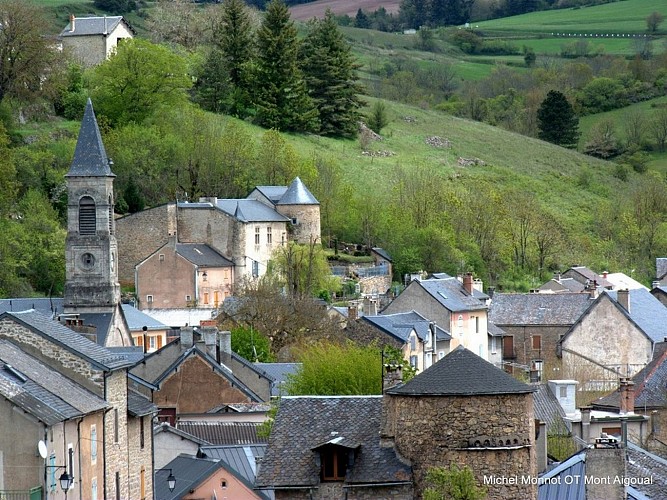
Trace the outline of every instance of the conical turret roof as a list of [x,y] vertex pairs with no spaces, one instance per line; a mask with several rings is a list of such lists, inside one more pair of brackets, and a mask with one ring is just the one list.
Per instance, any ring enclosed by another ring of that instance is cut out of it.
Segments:
[[292,182],[284,194],[276,204],[279,205],[309,205],[320,204],[317,200],[303,183],[298,176]]
[[73,159],[69,172],[65,175],[68,177],[79,176],[91,177],[89,176],[115,176],[111,171],[109,163],[93,109],[91,100],[88,99],[80,129]]

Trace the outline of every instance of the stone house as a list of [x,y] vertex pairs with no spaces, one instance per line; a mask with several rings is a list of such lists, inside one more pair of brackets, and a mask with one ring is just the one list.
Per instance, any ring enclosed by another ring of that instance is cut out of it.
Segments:
[[587,286],[593,283],[604,289],[613,290],[613,284],[606,279],[608,274],[606,271],[601,274],[596,273],[585,266],[576,265],[571,267],[562,274],[562,277],[567,278],[572,278],[581,284]]
[[[261,276],[266,272],[268,263],[275,250],[288,241],[293,241],[304,244],[317,243],[320,238],[320,204],[297,176],[289,186],[258,186],[244,199],[220,199],[213,197],[202,198],[197,202],[172,202],[119,218],[116,222],[119,245],[119,279],[124,283],[135,283],[135,267],[173,239],[180,244],[206,244],[233,264],[233,279],[238,280],[248,276]],[[137,283],[137,288],[145,288],[151,284]]]
[[133,38],[135,33],[132,27],[120,16],[106,16],[76,17],[70,14],[70,22],[60,34],[63,50],[71,54],[77,62],[86,67],[98,65],[107,59],[115,50],[118,44],[124,40]]
[[472,274],[468,273],[463,279],[463,284],[456,278],[448,276],[440,279],[415,280],[409,283],[405,290],[388,305],[380,314],[404,313],[414,311],[431,321],[451,335],[450,345],[452,350],[460,344],[473,351],[483,358],[488,360],[495,346],[496,338],[488,335],[487,318],[488,307],[486,303],[489,297],[475,288]]
[[[28,405],[12,418],[0,421],[3,462],[34,464],[37,439],[45,441],[48,460],[61,467],[66,462],[65,445],[59,448],[60,443],[72,444],[76,452],[75,477],[75,491],[68,492],[68,498],[91,499],[97,490],[97,498],[153,498],[153,465],[152,419],[157,410],[146,398],[128,388],[128,369],[133,362],[125,355],[101,346],[55,321],[35,311],[7,312],[0,315],[0,340],[3,344],[4,364],[11,358],[10,366],[17,362],[17,368],[10,370],[14,385],[25,385],[12,394],[19,406]],[[25,432],[6,432],[21,412],[32,415],[30,430]],[[45,491],[52,488],[52,475],[46,475],[43,460],[39,465],[41,481],[37,482]],[[22,477],[10,470],[4,473],[4,489],[13,489],[12,482]],[[46,400],[43,407],[30,396],[30,392]],[[42,374],[30,368],[38,363],[45,367]],[[74,427],[67,422],[59,426],[58,421],[71,419],[75,422]],[[93,442],[98,444],[97,449],[91,447]],[[57,397],[49,396],[51,390]]]
[[557,342],[590,306],[593,302],[589,294],[565,293],[547,293],[507,294],[495,293],[489,311],[489,321],[503,330],[505,334],[502,340],[503,366],[508,373],[536,371],[538,380],[553,378],[562,378],[560,374],[560,361],[557,356]]
[[600,295],[559,341],[559,345],[562,358],[562,373],[567,378],[572,378],[581,382],[585,380],[597,380],[595,387],[580,386],[581,390],[609,390],[616,386],[619,376],[632,377],[652,360],[656,343],[663,341],[667,335],[667,309],[645,288],[631,290],[607,291]]
[[[479,485],[483,483],[483,477],[536,477],[535,430],[532,393],[533,388],[518,381],[460,345],[453,351],[408,382],[386,390],[384,396],[282,397],[264,460],[257,477],[257,489],[273,490],[277,499],[328,498],[407,499],[420,498],[426,486],[425,475],[431,466],[469,465]],[[526,484],[490,486],[488,494],[490,500],[536,498],[537,487],[528,480]]]
[[[175,426],[180,414],[203,414],[208,413],[224,404],[270,401],[272,379],[261,370],[231,351],[231,332],[220,332],[214,327],[202,327],[198,332],[190,327],[181,329],[181,336],[157,351],[148,355],[130,370],[138,390],[148,396],[159,408],[159,419]],[[204,383],[207,390],[201,390]]]
[[451,335],[415,311],[405,313],[387,314],[372,316],[361,316],[360,321],[368,324],[393,339],[399,340],[404,359],[414,368],[420,372],[431,366],[434,362],[444,357],[450,350]]
[[171,237],[170,241],[136,266],[135,290],[140,309],[153,309],[197,307],[202,308],[218,308],[227,297],[231,296],[234,279],[234,265],[208,245],[176,243],[176,237]]

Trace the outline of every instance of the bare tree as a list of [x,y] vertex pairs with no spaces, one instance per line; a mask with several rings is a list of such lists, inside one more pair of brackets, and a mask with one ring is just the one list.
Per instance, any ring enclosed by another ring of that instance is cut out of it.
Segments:
[[652,136],[655,140],[658,148],[660,152],[664,152],[667,141],[667,108],[659,108],[657,112],[653,115],[653,119],[649,122],[650,131]]
[[664,17],[661,13],[654,11],[648,16],[646,20],[647,28],[650,33],[653,33],[657,32],[659,25],[664,21]]
[[623,121],[626,140],[626,144],[631,147],[634,146],[640,149],[644,141],[646,126],[646,117],[643,111],[636,110],[625,112]]

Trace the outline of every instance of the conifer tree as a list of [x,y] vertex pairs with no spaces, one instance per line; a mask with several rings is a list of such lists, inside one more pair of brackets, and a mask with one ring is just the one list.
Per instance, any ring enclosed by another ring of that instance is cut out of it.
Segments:
[[577,141],[579,136],[578,125],[579,121],[572,107],[565,96],[560,92],[551,90],[540,106],[537,113],[539,132],[539,138],[555,144],[570,148],[576,147]]
[[351,48],[342,36],[331,10],[327,10],[324,19],[311,21],[309,32],[304,41],[301,52],[302,66],[309,94],[318,110],[321,135],[334,136],[354,137],[358,131],[359,109],[362,104],[358,96],[362,89],[357,80],[356,71],[357,65],[351,53]]
[[255,122],[262,126],[283,131],[314,131],[318,130],[317,111],[307,93],[304,78],[298,64],[299,47],[296,28],[290,18],[288,8],[282,0],[272,0],[268,5],[264,19],[257,35],[257,48],[258,52],[254,77],[254,103],[256,107]]

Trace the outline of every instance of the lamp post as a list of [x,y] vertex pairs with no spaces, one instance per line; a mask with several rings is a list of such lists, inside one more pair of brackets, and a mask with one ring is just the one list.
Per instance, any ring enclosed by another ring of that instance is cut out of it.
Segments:
[[59,480],[60,485],[65,495],[65,499],[67,499],[68,490],[70,489],[74,481],[74,477],[72,473],[73,469],[73,449],[70,448],[68,451],[68,464],[62,466],[50,465],[46,465],[46,468],[65,469],[65,471],[60,475]]
[[164,469],[162,470],[169,471],[169,474],[167,478],[167,484],[170,491],[171,493],[175,489],[176,479],[174,475],[173,474],[172,469]]

